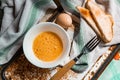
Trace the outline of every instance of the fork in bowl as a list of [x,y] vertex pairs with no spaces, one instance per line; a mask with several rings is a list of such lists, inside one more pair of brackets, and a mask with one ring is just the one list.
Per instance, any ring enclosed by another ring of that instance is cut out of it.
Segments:
[[100,43],[101,40],[98,38],[100,37],[94,36],[84,47],[79,55],[70,61],[65,65],[64,64],[63,68],[62,68],[49,80],[58,80],[71,68],[78,60],[81,56],[90,52],[94,50],[96,46]]

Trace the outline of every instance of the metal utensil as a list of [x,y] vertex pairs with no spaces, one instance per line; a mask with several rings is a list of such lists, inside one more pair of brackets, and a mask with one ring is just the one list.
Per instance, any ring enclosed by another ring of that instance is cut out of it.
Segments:
[[90,52],[95,49],[95,47],[99,44],[101,40],[96,36],[94,36],[84,47],[79,55],[69,62],[64,66],[62,66],[64,67],[60,69],[50,80],[58,80],[71,68],[78,60],[81,56]]

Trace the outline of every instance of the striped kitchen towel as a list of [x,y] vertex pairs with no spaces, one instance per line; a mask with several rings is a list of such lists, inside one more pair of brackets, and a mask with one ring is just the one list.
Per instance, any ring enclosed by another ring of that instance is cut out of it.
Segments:
[[36,24],[36,22],[44,16],[47,9],[50,8],[54,8],[52,9],[56,8],[56,6],[52,0],[2,0],[1,9],[5,10],[4,11],[2,22],[0,34],[0,65],[1,65],[8,62],[15,53],[21,46],[22,45],[23,37],[28,30],[32,25]]

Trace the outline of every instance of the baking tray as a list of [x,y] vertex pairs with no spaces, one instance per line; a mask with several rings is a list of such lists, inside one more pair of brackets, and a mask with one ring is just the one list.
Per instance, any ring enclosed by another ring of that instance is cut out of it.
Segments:
[[[97,80],[97,79],[102,73],[107,66],[111,61],[116,53],[120,48],[120,44],[117,44],[115,49],[111,52],[109,56],[104,62],[102,65],[97,71],[91,79],[92,80]],[[11,59],[10,61],[2,66],[1,75],[2,80],[7,80],[5,75],[5,71],[11,66],[9,65],[13,65],[11,64],[16,60],[22,55],[23,55],[23,51],[22,48],[20,48]],[[58,1],[59,0],[54,0],[58,7],[57,9],[53,10],[53,13],[51,17],[48,17],[46,21],[46,17],[44,20],[43,18],[43,21],[52,22],[55,20],[56,16],[62,12],[64,12],[63,8],[61,6]],[[76,18],[77,17],[81,17],[79,15],[75,13]],[[48,12],[49,14],[49,11]]]
[[[102,73],[111,61],[115,55],[118,51],[119,49],[120,51],[120,44],[117,44],[116,46],[109,55],[108,57],[104,62],[99,68],[96,73],[95,73],[91,79],[88,80],[97,80]],[[23,52],[22,48],[17,51],[19,52],[16,52],[16,53],[8,63],[4,65],[1,71],[1,76],[2,80],[7,80],[5,74],[6,70],[14,63],[14,61],[19,59],[22,54],[23,56]],[[85,78],[82,80],[87,80]]]

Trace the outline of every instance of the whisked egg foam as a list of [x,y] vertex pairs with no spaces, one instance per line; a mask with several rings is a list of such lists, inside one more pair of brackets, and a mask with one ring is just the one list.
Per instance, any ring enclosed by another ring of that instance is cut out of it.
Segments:
[[58,58],[62,53],[63,49],[63,45],[61,40],[59,36],[56,34],[52,32],[43,32],[39,34],[35,39],[33,43],[33,50],[36,57],[41,60],[47,62],[52,61]]

